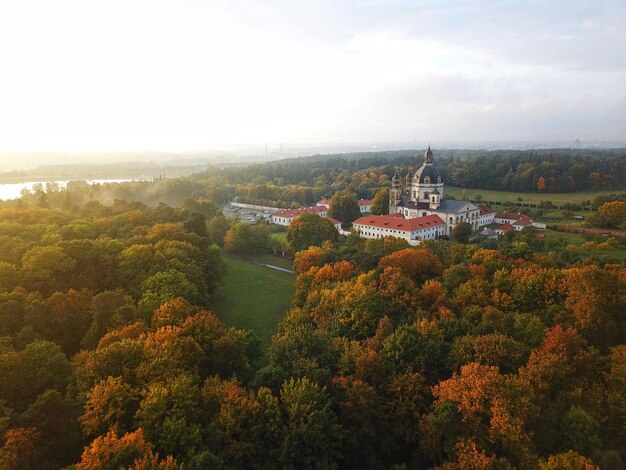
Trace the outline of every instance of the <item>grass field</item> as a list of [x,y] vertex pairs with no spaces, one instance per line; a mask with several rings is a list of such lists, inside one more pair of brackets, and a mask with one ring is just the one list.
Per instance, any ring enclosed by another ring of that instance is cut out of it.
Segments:
[[214,312],[226,325],[240,328],[253,330],[261,341],[262,349],[265,350],[270,343],[271,337],[275,332],[278,324],[289,308],[294,292],[295,275],[288,273],[282,272],[254,264],[251,260],[223,256],[228,268],[228,274],[219,292],[218,299]]
[[[615,257],[620,260],[624,260],[626,255],[626,247],[623,245],[619,245],[605,249],[591,248],[587,250],[581,248],[581,245],[587,242],[583,234],[567,232],[559,232],[552,230],[545,230],[546,237],[544,241],[548,242],[562,239],[569,245],[573,245],[577,251],[588,254],[603,255]],[[600,243],[606,239],[600,238]]]
[[619,193],[619,190],[592,192],[558,193],[521,193],[479,189],[467,189],[445,185],[445,193],[460,199],[464,190],[468,199],[474,200],[477,195],[481,195],[483,201],[518,202],[518,198],[521,197],[523,202],[532,203],[538,203],[541,201],[550,201],[556,205],[561,205],[567,203],[580,203],[588,200],[593,201],[597,196]]

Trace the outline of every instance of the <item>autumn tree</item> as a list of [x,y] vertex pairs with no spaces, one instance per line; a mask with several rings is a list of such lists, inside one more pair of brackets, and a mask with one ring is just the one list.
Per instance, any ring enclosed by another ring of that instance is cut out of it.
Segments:
[[443,271],[443,265],[438,257],[431,250],[420,248],[416,249],[412,248],[408,248],[403,250],[397,251],[380,259],[379,266],[383,268],[390,266],[399,268],[416,283],[420,284],[431,278],[441,275]]
[[593,224],[601,227],[622,228],[626,227],[626,202],[618,201],[611,201],[600,206],[596,215],[591,218]]
[[537,180],[536,187],[539,192],[544,192],[546,189],[546,185],[545,178],[542,176],[540,176]]

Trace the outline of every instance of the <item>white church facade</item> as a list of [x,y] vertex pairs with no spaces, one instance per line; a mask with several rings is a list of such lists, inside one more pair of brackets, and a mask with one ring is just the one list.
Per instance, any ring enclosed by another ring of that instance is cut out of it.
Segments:
[[486,223],[480,215],[480,209],[477,205],[467,201],[449,200],[444,198],[444,182],[433,161],[433,153],[429,145],[424,155],[424,162],[414,175],[409,171],[403,182],[396,172],[392,178],[392,186],[390,191],[389,214],[401,213],[405,219],[411,219],[437,215],[445,224],[445,234],[449,235],[457,224],[463,222],[469,223],[473,230],[477,230]]

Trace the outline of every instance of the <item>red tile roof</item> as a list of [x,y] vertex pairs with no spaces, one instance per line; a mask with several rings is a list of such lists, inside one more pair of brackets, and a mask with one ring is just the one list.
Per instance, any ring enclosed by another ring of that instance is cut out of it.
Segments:
[[511,224],[505,223],[506,224],[502,224],[495,230],[508,231],[513,231],[515,230],[513,226]]
[[532,222],[532,218],[525,214],[519,213],[515,213],[504,212],[500,213],[496,213],[496,218],[506,219],[521,220],[527,221],[530,223]]
[[291,218],[296,217],[303,213],[308,213],[306,212],[315,213],[325,212],[329,209],[323,206],[313,206],[311,207],[305,207],[296,209],[288,210],[283,210],[275,213],[274,216],[279,217]]
[[325,206],[329,207],[331,202],[331,200],[329,199],[323,199],[317,202],[318,207],[319,206]]
[[432,215],[409,219],[401,219],[398,217],[390,215],[385,215],[377,216],[373,215],[359,218],[352,223],[356,224],[403,231],[412,231],[445,225],[444,221],[437,215]]
[[532,224],[531,220],[524,219],[520,218],[520,219],[513,223],[513,225],[521,226],[525,226],[524,227]]
[[373,204],[373,200],[371,199],[361,199],[358,201],[358,205],[361,206],[370,206]]
[[338,220],[330,217],[325,217],[328,219],[334,224],[332,225],[337,225],[342,223]]
[[480,215],[490,214],[491,213],[495,213],[495,211],[491,208],[489,206],[483,205],[479,205],[480,213]]

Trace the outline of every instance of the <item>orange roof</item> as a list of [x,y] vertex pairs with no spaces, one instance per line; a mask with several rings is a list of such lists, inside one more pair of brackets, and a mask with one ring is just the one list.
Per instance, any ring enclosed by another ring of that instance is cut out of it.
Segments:
[[371,199],[361,199],[358,201],[358,205],[361,206],[370,206],[373,204],[373,200]]
[[317,202],[318,207],[319,206],[321,205],[328,206],[330,205],[331,201],[330,199],[323,199]]
[[515,213],[503,212],[501,213],[496,213],[496,218],[519,220],[523,220],[525,221],[532,222],[532,218],[525,214],[519,213]]
[[491,208],[489,206],[483,205],[479,205],[480,213],[480,215],[490,214],[491,213],[495,213],[495,211]]
[[508,231],[513,231],[515,230],[513,226],[511,224],[505,223],[506,224],[502,224],[495,230]]
[[273,216],[290,218],[299,216],[300,214],[309,212],[314,213],[326,212],[328,209],[323,206],[314,206],[310,207],[306,207],[290,210],[283,210],[275,213]]
[[427,228],[445,225],[444,221],[437,215],[432,215],[409,219],[400,219],[399,217],[388,215],[374,216],[362,217],[354,221],[352,225],[362,225],[404,231],[414,231]]

